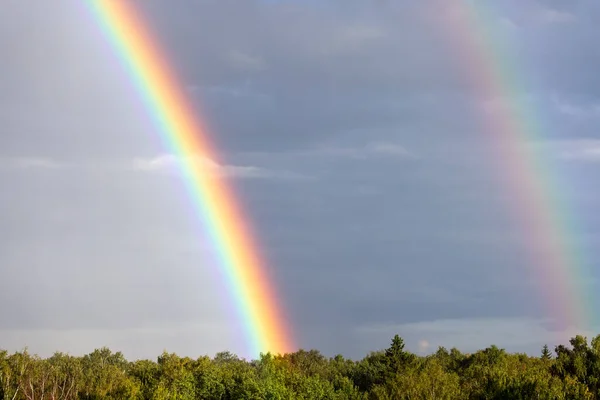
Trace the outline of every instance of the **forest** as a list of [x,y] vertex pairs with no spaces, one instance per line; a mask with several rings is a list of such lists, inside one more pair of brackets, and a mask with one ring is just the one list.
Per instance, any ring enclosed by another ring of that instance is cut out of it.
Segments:
[[567,345],[558,345],[552,351],[546,344],[536,356],[508,352],[494,345],[467,355],[455,348],[448,350],[442,347],[428,356],[419,356],[406,350],[403,339],[396,334],[387,349],[372,352],[360,360],[347,359],[340,355],[329,358],[314,350],[304,350],[282,355],[263,354],[256,360],[244,360],[228,352],[217,353],[213,358],[205,356],[195,359],[165,352],[154,361],[148,360],[127,361],[121,353],[102,348],[80,357],[59,353],[45,359],[31,354],[26,350],[10,354],[0,350],[0,399],[18,400],[23,399],[179,399],[408,399],[600,399],[600,334],[589,342],[582,336],[573,337]]

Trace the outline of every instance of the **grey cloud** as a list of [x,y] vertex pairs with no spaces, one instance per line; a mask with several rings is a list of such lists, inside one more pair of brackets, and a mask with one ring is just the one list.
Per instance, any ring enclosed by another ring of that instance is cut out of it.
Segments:
[[[175,206],[164,193],[184,192],[178,183],[133,180],[127,177],[96,176],[75,171],[52,177],[30,178],[2,200],[3,224],[10,234],[3,242],[2,263],[6,275],[2,282],[2,326],[29,328],[77,328],[138,327],[140,323],[152,323],[191,318],[199,311],[194,305],[209,303],[222,287],[205,284],[220,278],[215,272],[217,261],[207,237],[195,230],[196,222],[188,216],[195,213],[189,204],[182,204],[181,213],[163,211]],[[204,318],[219,318],[220,312],[215,308],[205,308]],[[177,297],[170,297],[167,306],[164,302],[177,287]],[[195,289],[204,282],[206,289],[200,292]],[[66,199],[63,193],[70,193]]]
[[[226,323],[218,324],[212,322],[203,324],[172,324],[167,327],[127,329],[83,329],[61,330],[46,329],[32,330],[19,329],[13,330],[0,330],[0,334],[3,338],[3,346],[20,351],[24,348],[23,343],[29,343],[28,351],[43,357],[51,357],[58,348],[65,352],[77,355],[87,354],[105,345],[114,351],[120,351],[129,359],[154,359],[164,351],[186,354],[195,357],[206,355],[213,356],[219,351],[230,351],[244,357],[244,347],[234,344],[240,342]],[[227,338],[233,345],[229,347],[223,347],[223,338]],[[221,349],[208,353],[207,349]]]
[[365,326],[356,329],[356,334],[369,340],[381,343],[380,347],[385,349],[389,344],[389,337],[396,333],[401,333],[405,336],[408,347],[417,352],[419,347],[419,341],[427,341],[429,352],[435,351],[439,345],[448,349],[455,347],[464,352],[472,352],[495,344],[509,351],[534,354],[540,351],[542,344],[548,344],[551,349],[554,345],[566,343],[568,339],[579,333],[590,336],[588,332],[582,332],[569,328],[555,332],[547,329],[547,321],[542,319],[512,318],[482,318],[478,319],[444,319],[420,323],[395,325]]

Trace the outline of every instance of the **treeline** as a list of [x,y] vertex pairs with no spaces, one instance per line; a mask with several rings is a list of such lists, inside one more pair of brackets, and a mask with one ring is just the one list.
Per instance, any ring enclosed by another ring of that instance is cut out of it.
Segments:
[[102,348],[82,357],[74,357],[60,352],[45,360],[25,351],[11,354],[0,350],[0,399],[20,400],[47,399],[174,399],[178,400],[197,399],[415,399],[449,400],[453,399],[600,399],[600,334],[589,343],[582,335],[571,339],[569,346],[559,345],[552,351],[545,345],[538,357],[522,354],[510,354],[494,345],[469,355],[454,349],[439,348],[434,354],[422,357],[405,350],[403,341],[398,335],[393,338],[390,347],[383,351],[373,352],[358,362],[339,356],[328,358],[316,351],[301,351],[283,355],[262,355],[258,360],[246,361],[226,352],[217,354],[214,358],[202,357],[194,359],[164,352],[156,361],[145,360],[127,361],[121,353]]

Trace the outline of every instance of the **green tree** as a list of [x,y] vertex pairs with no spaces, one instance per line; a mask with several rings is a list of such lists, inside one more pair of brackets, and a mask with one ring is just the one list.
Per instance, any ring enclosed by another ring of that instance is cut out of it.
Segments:
[[552,355],[549,349],[547,344],[544,344],[544,345],[541,352],[541,356],[540,358],[545,361],[548,361],[552,359]]
[[14,368],[16,367],[13,356],[9,356],[6,350],[0,350],[0,399],[14,399],[18,394],[19,389],[18,386],[18,370]]
[[129,364],[120,352],[112,353],[110,349],[104,347],[100,349],[95,350],[81,359],[82,375],[82,386],[79,396],[81,400],[96,400],[103,399],[107,400],[118,399],[122,400],[127,399],[135,399],[140,392],[139,384],[129,373]]
[[179,358],[176,354],[164,352],[158,359],[158,365],[160,369],[160,375],[157,387],[152,398],[156,400],[170,399],[175,400],[191,400],[195,398],[195,379],[193,371],[194,367],[194,361],[188,358]]
[[196,383],[196,398],[208,400],[217,400],[225,398],[226,389],[222,374],[218,366],[211,361],[210,358],[205,356],[197,359],[194,366],[194,376]]
[[140,395],[142,399],[152,399],[158,386],[161,375],[161,371],[160,367],[157,363],[150,360],[138,360],[131,363],[129,367],[130,374],[133,379],[137,381],[140,388]]
[[385,361],[388,369],[388,373],[393,375],[395,374],[415,359],[414,355],[404,350],[405,345],[403,340],[400,336],[396,334],[393,338],[390,346],[385,352]]
[[356,364],[356,367],[352,373],[352,379],[356,387],[358,387],[361,392],[368,392],[375,386],[385,382],[388,365],[386,361],[386,354],[383,352],[372,352]]
[[419,366],[408,373],[399,373],[382,385],[376,387],[371,395],[371,399],[386,399],[411,400],[415,399],[424,400],[456,400],[465,398],[461,388],[459,375],[445,370],[440,361],[435,358],[430,358]]

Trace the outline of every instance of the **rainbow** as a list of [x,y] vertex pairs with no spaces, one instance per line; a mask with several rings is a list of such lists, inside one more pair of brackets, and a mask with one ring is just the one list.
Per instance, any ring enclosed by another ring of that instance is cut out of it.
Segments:
[[192,201],[219,257],[219,264],[239,316],[250,356],[256,357],[265,352],[282,353],[293,351],[294,345],[287,323],[279,307],[280,301],[260,257],[246,218],[237,202],[234,193],[224,180],[208,176],[194,163],[183,161],[203,157],[218,163],[219,157],[189,100],[184,93],[158,44],[141,18],[138,11],[128,1],[116,0],[87,0],[89,8],[126,67],[152,117],[156,119],[162,139],[169,151],[181,160],[180,167]]
[[547,305],[550,317],[566,335],[591,329],[594,323],[590,306],[586,300],[585,279],[590,276],[588,263],[577,241],[576,221],[575,216],[564,203],[559,187],[564,187],[565,183],[560,181],[560,174],[552,160],[532,145],[543,138],[548,128],[543,126],[543,120],[536,110],[517,102],[525,75],[516,73],[524,67],[518,65],[509,48],[510,43],[493,29],[498,20],[491,10],[491,2],[484,1],[456,0],[447,3],[451,16],[442,25],[446,36],[451,32],[452,47],[479,96],[490,99],[500,99],[506,106],[485,114],[485,118],[481,119],[483,131],[490,135],[491,142],[496,152],[498,172],[509,182],[506,189],[513,197],[513,210],[528,236],[529,260],[534,276],[539,282],[540,291]]

